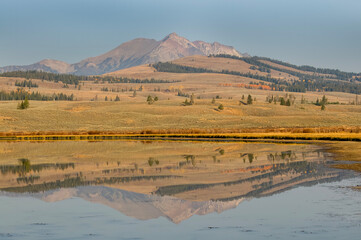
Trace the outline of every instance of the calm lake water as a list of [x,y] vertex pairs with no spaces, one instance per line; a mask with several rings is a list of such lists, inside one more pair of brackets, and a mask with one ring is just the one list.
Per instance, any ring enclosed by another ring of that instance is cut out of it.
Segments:
[[319,146],[299,144],[193,142],[110,141],[106,142],[0,142],[0,239],[266,239],[360,239],[361,229],[361,192],[352,190],[351,186],[360,185],[361,177],[356,173],[329,168],[333,158]]

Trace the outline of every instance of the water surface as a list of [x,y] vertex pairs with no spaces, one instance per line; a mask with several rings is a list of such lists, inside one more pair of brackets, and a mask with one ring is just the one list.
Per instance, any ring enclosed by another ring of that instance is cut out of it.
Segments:
[[0,142],[0,239],[209,239],[262,239],[267,237],[271,239],[342,239],[358,239],[361,232],[361,193],[348,187],[360,184],[360,176],[352,172],[329,168],[332,158],[318,146],[298,144],[242,143],[223,143],[114,141],[110,142],[50,142],[42,143],[20,142]]

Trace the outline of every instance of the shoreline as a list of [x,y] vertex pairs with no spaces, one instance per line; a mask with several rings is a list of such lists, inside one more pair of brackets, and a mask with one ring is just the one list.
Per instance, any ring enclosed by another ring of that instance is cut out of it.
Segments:
[[[185,142],[183,141],[199,142],[216,142],[265,143],[288,144],[312,144],[320,146],[327,152],[331,154],[334,162],[330,167],[358,172],[361,173],[361,133],[355,133],[351,132],[308,133],[278,132],[223,133],[219,133],[175,134],[156,134],[142,133],[132,134],[128,133],[120,134],[109,134],[93,134],[75,134],[69,135],[69,132],[63,132],[57,135],[51,134],[45,134],[41,132],[21,134],[9,133],[0,133],[0,142],[40,142],[75,141],[86,141],[90,142],[109,141],[176,141]],[[352,188],[356,190],[361,190],[361,186],[357,185]]]
[[[150,133],[155,130],[147,130],[136,132],[111,132],[99,131],[77,132],[16,132],[0,133],[0,142],[19,142],[28,141],[35,142],[58,141],[182,141],[205,142],[257,142],[287,144],[313,144],[322,145],[326,151],[332,154],[335,161],[340,162],[331,166],[333,167],[361,172],[361,135],[360,128],[356,128],[347,128],[346,132],[344,128],[309,128],[289,129],[285,128],[279,129],[241,129],[233,133],[228,132],[220,133],[199,133],[192,129],[184,130],[173,130],[173,133]],[[178,133],[181,131],[188,131],[188,133]],[[346,161],[347,163],[341,163]]]
[[350,141],[361,142],[361,133],[345,132],[329,132],[327,133],[323,132],[319,133],[277,132],[253,132],[231,133],[149,133],[120,133],[104,132],[100,133],[86,132],[88,133],[80,132],[35,132],[31,133],[0,133],[0,141],[83,141],[81,140],[90,141],[123,140],[182,140],[205,141],[219,141],[264,140],[291,141],[295,140],[312,141]]

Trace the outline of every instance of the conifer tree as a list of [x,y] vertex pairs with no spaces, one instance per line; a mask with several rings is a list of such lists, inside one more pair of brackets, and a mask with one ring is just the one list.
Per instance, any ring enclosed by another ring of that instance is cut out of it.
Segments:
[[286,105],[286,103],[283,97],[281,97],[280,100],[280,105]]
[[247,101],[247,105],[248,103],[249,105],[253,103],[253,100],[251,95],[248,95]]
[[192,95],[191,95],[189,104],[192,105],[194,104],[194,95],[192,92]]
[[150,106],[150,104],[153,104],[154,100],[149,94],[147,98],[147,102]]
[[285,104],[287,106],[291,106],[290,98],[289,100],[288,98]]
[[29,106],[28,96],[25,96],[25,99],[23,105],[24,105],[24,109],[28,108]]

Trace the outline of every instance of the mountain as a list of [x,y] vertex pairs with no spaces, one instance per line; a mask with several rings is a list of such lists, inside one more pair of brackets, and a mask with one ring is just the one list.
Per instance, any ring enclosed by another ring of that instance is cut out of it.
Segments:
[[71,198],[81,198],[87,201],[104,205],[114,209],[128,216],[141,220],[146,220],[164,217],[174,223],[179,223],[195,215],[205,215],[215,212],[220,213],[227,210],[235,208],[244,200],[244,198],[227,201],[215,201],[211,200],[207,201],[193,201],[181,199],[170,196],[163,196],[143,194],[119,189],[101,186],[81,186],[83,187],[71,188],[66,188],[43,192],[37,193],[28,193],[24,194],[0,192],[0,196],[12,196],[16,197],[23,196],[30,196],[41,199],[46,202],[55,202],[65,200]]
[[47,72],[56,73],[65,73],[72,72],[73,70],[72,65],[62,61],[61,61],[49,59],[45,59],[41,61],[30,65],[16,66],[8,66],[0,68],[0,73],[4,72],[19,71],[23,71],[34,70]]
[[69,73],[79,75],[95,75],[102,74],[144,64],[169,61],[188,56],[197,55],[224,54],[242,57],[240,53],[232,47],[223,45],[219,43],[209,43],[201,41],[196,41],[192,42],[185,38],[177,35],[176,33],[172,33],[159,41],[152,39],[138,38],[122,44],[114,49],[102,55],[88,58],[74,64],[70,64],[60,61],[46,59],[34,64],[22,66],[8,66],[0,68],[0,72],[35,70],[57,73]]

